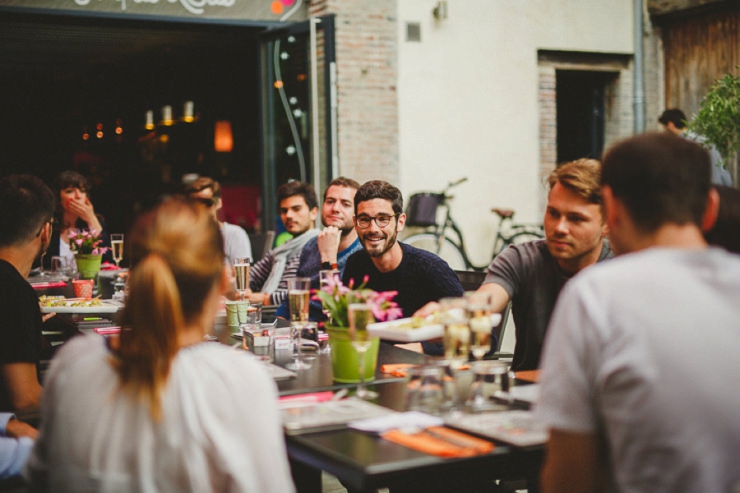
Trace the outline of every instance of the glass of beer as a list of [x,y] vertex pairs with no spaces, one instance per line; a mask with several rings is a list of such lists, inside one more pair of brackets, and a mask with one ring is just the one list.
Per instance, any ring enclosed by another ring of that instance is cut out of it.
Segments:
[[301,335],[303,329],[309,321],[310,285],[310,278],[299,277],[288,280],[288,297],[291,320],[291,334],[293,342],[293,354],[294,358],[292,364],[288,365],[288,369],[303,369],[309,367],[300,360]]
[[249,288],[249,283],[251,258],[247,257],[235,257],[233,261],[236,289],[242,300],[243,300]]

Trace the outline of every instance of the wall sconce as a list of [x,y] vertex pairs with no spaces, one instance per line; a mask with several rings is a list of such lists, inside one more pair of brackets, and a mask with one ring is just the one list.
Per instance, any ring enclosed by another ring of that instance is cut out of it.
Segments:
[[194,112],[194,101],[186,101],[183,106],[183,115],[182,120],[187,123],[191,123],[195,121]]
[[439,20],[443,20],[447,19],[448,15],[447,0],[439,0],[434,8],[432,12],[435,19]]
[[214,147],[216,152],[231,152],[233,148],[233,139],[231,121],[221,121],[215,122],[214,141]]
[[155,128],[153,111],[151,110],[147,110],[145,116],[145,129],[148,130],[152,130]]

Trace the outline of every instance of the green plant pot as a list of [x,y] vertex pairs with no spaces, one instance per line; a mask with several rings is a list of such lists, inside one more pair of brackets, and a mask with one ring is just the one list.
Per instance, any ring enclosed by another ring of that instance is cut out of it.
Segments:
[[95,279],[97,274],[101,269],[102,255],[84,254],[75,254],[75,260],[77,265],[77,269],[82,279]]
[[[338,382],[347,383],[360,383],[359,366],[359,357],[357,351],[353,346],[347,328],[329,327],[325,327],[329,336],[329,342],[331,349],[331,356],[333,375],[333,379]],[[371,339],[371,344],[365,356],[365,383],[374,380],[377,363],[377,358],[379,349],[380,339],[376,337]]]

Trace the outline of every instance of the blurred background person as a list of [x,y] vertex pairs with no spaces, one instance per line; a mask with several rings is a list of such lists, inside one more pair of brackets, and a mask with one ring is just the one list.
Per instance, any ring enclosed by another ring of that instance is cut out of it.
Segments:
[[[110,241],[102,218],[96,214],[92,203],[88,195],[89,190],[87,179],[76,171],[68,170],[62,172],[57,178],[55,184],[58,201],[54,221],[51,240],[46,254],[43,258],[43,269],[50,269],[51,260],[52,256],[62,256],[67,258],[69,262],[74,263],[74,255],[69,246],[69,237],[72,230],[86,230],[99,232],[105,246],[110,248]],[[103,256],[103,260],[112,261],[112,253],[110,249]]]
[[740,253],[740,190],[726,186],[714,186],[719,196],[719,208],[716,221],[712,229],[704,233],[705,239],[711,245],[716,245],[724,248],[728,251],[734,253]]
[[163,491],[196,492],[222,491],[291,492],[293,488],[278,411],[276,386],[264,366],[249,354],[203,339],[212,328],[228,278],[224,267],[223,242],[217,224],[204,208],[180,199],[170,199],[138,218],[129,235],[131,270],[127,303],[123,313],[121,340],[107,340],[95,335],[82,335],[68,342],[53,361],[46,380],[42,409],[42,426],[27,469],[35,491],[78,491],[82,484],[89,491]]
[[208,207],[214,218],[218,221],[224,241],[224,251],[227,263],[231,266],[234,258],[245,257],[252,258],[251,244],[246,232],[242,227],[222,221],[218,220],[218,212],[223,208],[222,192],[220,183],[208,177],[200,177],[187,185],[185,189],[185,194],[189,199],[198,201]]

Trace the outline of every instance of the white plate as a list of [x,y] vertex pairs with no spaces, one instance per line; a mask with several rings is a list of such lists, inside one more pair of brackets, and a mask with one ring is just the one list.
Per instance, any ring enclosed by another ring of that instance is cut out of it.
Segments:
[[41,313],[83,313],[81,314],[88,313],[114,313],[124,306],[119,302],[111,300],[101,300],[101,306],[41,306]]
[[411,318],[405,318],[387,322],[374,323],[367,326],[368,334],[373,337],[400,342],[417,342],[442,337],[444,333],[444,328],[442,324],[424,323],[420,327],[412,328],[407,328],[413,323]]

